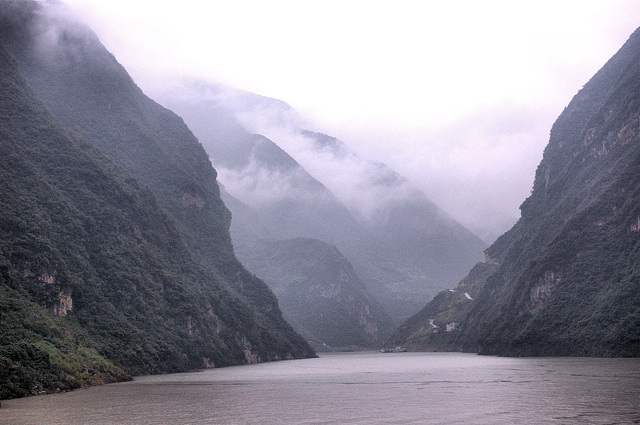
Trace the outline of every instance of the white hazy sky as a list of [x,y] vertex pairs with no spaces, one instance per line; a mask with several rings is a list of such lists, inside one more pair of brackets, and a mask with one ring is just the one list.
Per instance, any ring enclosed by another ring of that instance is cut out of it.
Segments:
[[362,155],[385,162],[424,189],[429,197],[489,243],[513,224],[519,215],[518,206],[528,196],[552,123],[572,97],[617,50],[640,23],[640,0],[560,0],[342,1],[172,0],[66,0],[90,25],[138,83],[150,96],[173,77],[185,76],[209,79],[288,102],[308,120],[311,128],[338,137]]

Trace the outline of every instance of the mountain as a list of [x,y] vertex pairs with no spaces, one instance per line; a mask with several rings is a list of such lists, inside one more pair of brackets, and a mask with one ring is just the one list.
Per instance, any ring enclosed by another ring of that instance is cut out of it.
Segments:
[[389,345],[403,344],[415,349],[458,349],[490,354],[513,355],[640,356],[640,172],[640,28],[587,84],[575,96],[554,124],[541,162],[537,169],[531,195],[522,203],[520,220],[485,251],[486,261],[476,266],[456,289],[441,293],[420,312],[404,323],[390,340]]
[[[269,229],[272,238],[288,239],[300,236],[323,239],[329,243],[336,244],[352,236],[357,228],[357,223],[336,197],[319,181],[312,176],[294,159],[285,151],[265,136],[248,132],[232,114],[211,97],[210,86],[199,86],[194,93],[182,89],[160,97],[162,103],[179,113],[202,142],[216,168],[227,193],[247,206],[258,215],[263,227]],[[239,228],[234,237],[255,239]],[[251,102],[244,100],[240,105],[262,105],[259,101]],[[198,97],[199,90],[204,90],[202,97]]]
[[[369,282],[371,290],[384,304],[397,318],[417,310],[416,304],[423,300],[432,298],[436,291],[448,286],[447,282],[456,282],[462,277],[464,272],[481,260],[485,243],[427,198],[425,194],[397,172],[380,162],[363,159],[350,151],[344,142],[327,135],[303,130],[301,135],[310,141],[309,147],[319,161],[323,161],[335,171],[342,169],[347,170],[344,176],[329,185],[336,192],[345,191],[339,197],[367,234],[375,235],[375,246],[354,245],[343,248],[365,281]],[[389,276],[391,270],[398,275]]]
[[390,335],[394,328],[392,321],[377,301],[370,294],[346,258],[333,246],[315,239],[305,238],[296,238],[287,240],[264,240],[255,242],[256,247],[250,251],[252,255],[245,258],[244,262],[246,266],[264,279],[277,296],[286,318],[306,339],[312,341],[317,350],[354,346],[361,347],[377,347]]
[[[198,134],[211,156],[225,184],[222,195],[233,216],[231,230],[234,246],[239,257],[244,265],[267,283],[277,296],[283,311],[290,323],[320,350],[351,346],[371,347],[380,345],[390,334],[393,326],[389,317],[356,275],[348,262],[333,244],[344,246],[371,245],[373,238],[367,235],[335,196],[282,149],[264,136],[249,133],[223,109],[201,102],[181,103],[180,113],[188,117],[198,116],[202,118],[189,123]],[[211,143],[218,131],[225,134],[230,143]],[[327,288],[332,286],[338,289],[321,291],[333,293],[330,297],[318,295],[318,288]],[[335,274],[340,269],[347,280],[339,281]],[[329,252],[332,261],[326,260]],[[172,102],[166,102],[173,108]]]
[[254,245],[243,243],[255,239],[258,226],[270,234],[260,238],[281,240],[301,237],[317,239],[334,246],[347,258],[367,288],[397,324],[417,311],[440,290],[457,282],[467,270],[483,258],[482,251],[487,245],[452,219],[398,173],[381,163],[363,159],[351,152],[343,142],[324,134],[306,130],[293,109],[287,103],[215,84],[187,82],[178,89],[158,94],[159,101],[179,113],[202,142],[210,156],[228,193],[252,210],[253,214],[231,208],[234,217],[240,217],[232,226],[232,236],[239,256],[244,263],[255,254],[249,251]]
[[355,347],[379,347],[395,328],[392,320],[364,285],[349,262],[336,247],[313,238],[301,237],[290,239],[274,239],[273,234],[251,208],[229,195],[223,189],[222,197],[233,213],[232,230],[233,240],[243,264],[267,283],[277,296],[284,315],[288,322],[318,350],[324,351]]
[[230,215],[221,200],[215,173],[204,150],[179,117],[147,98],[89,29],[69,18],[63,6],[55,1],[5,1],[0,4],[0,212],[0,371],[0,399],[125,379],[131,374],[170,372],[243,363],[314,356],[313,350],[283,319],[276,299],[265,283],[246,271],[234,256],[229,230]]

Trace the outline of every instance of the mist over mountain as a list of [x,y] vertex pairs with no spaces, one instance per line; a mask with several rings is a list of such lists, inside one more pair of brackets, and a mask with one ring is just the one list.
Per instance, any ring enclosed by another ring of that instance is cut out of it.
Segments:
[[[271,233],[272,240],[302,237],[315,238],[335,246],[345,255],[369,290],[397,322],[402,320],[415,312],[439,290],[460,279],[466,270],[481,260],[484,243],[427,199],[425,195],[399,174],[382,163],[363,159],[348,149],[345,143],[327,135],[307,130],[293,109],[283,102],[215,84],[186,82],[184,86],[158,95],[159,101],[182,116],[207,149],[227,192],[249,207]],[[241,242],[253,239],[245,234],[247,226],[235,226],[232,220],[232,233],[238,253],[243,261],[245,248]],[[239,212],[238,216],[246,217],[247,213]]]
[[215,171],[201,145],[179,117],[148,98],[90,30],[70,17],[58,1],[5,1],[0,4],[0,139],[1,143],[0,286],[2,307],[0,325],[1,399],[129,378],[130,374],[182,371],[190,369],[313,356],[313,349],[283,320],[277,299],[264,282],[248,272],[236,259],[229,234],[230,214],[221,200]]
[[477,265],[456,288],[441,293],[398,329],[388,344],[405,344],[417,350],[464,350],[505,355],[640,356],[640,30],[638,28],[621,48],[574,97],[553,125],[543,158],[537,169],[531,194],[521,205],[521,219],[486,250],[486,262]]
[[[332,244],[344,246],[373,245],[375,240],[363,230],[340,202],[325,186],[315,179],[284,151],[264,136],[248,133],[235,117],[229,114],[229,110],[193,97],[183,103],[181,113],[197,119],[190,123],[206,146],[212,158],[218,158],[215,165],[223,184],[222,197],[232,212],[231,232],[235,249],[242,262],[254,273],[265,280],[278,297],[285,315],[295,328],[322,350],[353,346],[378,347],[392,331],[391,320],[362,284],[353,271],[349,273],[350,278],[343,282],[337,279],[326,263],[326,252],[332,252],[336,259],[329,263],[343,270],[346,261]],[[322,287],[336,286],[330,297],[318,296],[317,286]],[[260,105],[261,98],[251,94],[239,105]],[[214,144],[218,134],[224,134],[226,143]],[[277,259],[273,259],[273,249],[278,249]],[[277,106],[288,107],[283,103],[274,101]],[[301,247],[306,255],[292,247]],[[184,91],[176,95],[182,99]],[[339,337],[346,329],[352,330]]]

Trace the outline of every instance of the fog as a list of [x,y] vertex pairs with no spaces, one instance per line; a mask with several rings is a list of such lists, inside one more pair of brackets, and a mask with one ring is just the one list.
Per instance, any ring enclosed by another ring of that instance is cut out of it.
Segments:
[[417,186],[381,162],[362,157],[351,150],[349,146],[342,141],[325,134],[305,131],[306,122],[291,111],[279,108],[277,104],[271,109],[266,101],[253,110],[246,105],[234,115],[249,132],[265,135],[288,153],[308,172],[330,190],[351,213],[355,217],[365,222],[374,222],[387,206],[399,201],[414,199],[419,196]]
[[[571,98],[614,53],[640,23],[640,2],[633,0],[566,1],[548,0],[532,2],[490,1],[435,2],[405,1],[390,3],[351,1],[313,3],[288,1],[259,2],[249,1],[228,2],[187,0],[180,2],[72,0],[66,1],[85,20],[149,95],[161,93],[184,77],[220,82],[290,103],[305,128],[339,138],[361,158],[386,163],[426,193],[429,198],[489,243],[512,225],[519,217],[518,205],[527,197],[552,124]],[[310,162],[299,152],[288,152],[312,174],[327,171],[328,162]],[[264,130],[268,127],[254,119],[249,124]],[[280,143],[293,140],[280,135]],[[292,144],[284,150],[297,148]]]

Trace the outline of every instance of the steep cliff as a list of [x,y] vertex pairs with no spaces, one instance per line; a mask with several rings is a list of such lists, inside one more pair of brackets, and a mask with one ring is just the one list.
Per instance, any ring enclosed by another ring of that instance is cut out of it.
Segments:
[[[486,251],[487,262],[477,266],[456,290],[459,294],[468,284],[475,288],[473,299],[455,298],[443,293],[402,326],[392,338],[392,343],[403,343],[418,349],[461,349],[490,354],[526,355],[587,355],[636,356],[640,355],[640,178],[640,30],[636,30],[624,45],[572,100],[552,127],[549,142],[537,171],[531,195],[521,206],[521,219]],[[458,331],[435,333],[429,322],[441,327],[447,323],[458,322]]]
[[1,398],[122,379],[130,373],[154,373],[314,355],[310,347],[283,319],[275,297],[264,283],[246,271],[235,258],[229,235],[230,215],[221,201],[214,170],[200,144],[177,116],[148,99],[87,28],[68,18],[59,2],[5,1],[0,4],[1,91],[0,220],[0,263],[2,315],[0,326]]

